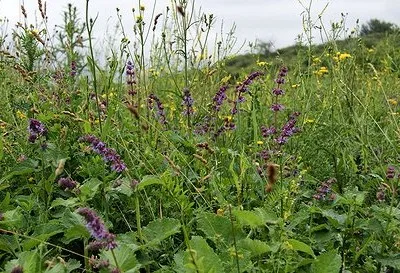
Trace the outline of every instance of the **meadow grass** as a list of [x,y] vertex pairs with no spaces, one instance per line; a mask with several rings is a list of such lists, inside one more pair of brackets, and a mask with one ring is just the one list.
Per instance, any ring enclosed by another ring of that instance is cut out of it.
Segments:
[[400,202],[399,195],[400,165],[400,103],[400,32],[379,34],[379,41],[353,31],[348,38],[344,25],[336,24],[331,31],[320,25],[327,40],[323,45],[313,45],[312,38],[316,22],[304,19],[305,38],[296,45],[267,55],[252,54],[250,67],[234,67],[236,57],[231,55],[235,42],[234,33],[212,40],[210,34],[215,22],[214,16],[200,13],[191,1],[175,0],[161,14],[139,4],[134,10],[135,25],[132,36],[120,25],[122,40],[98,56],[92,43],[96,20],[89,16],[91,2],[87,0],[85,18],[70,4],[65,12],[63,23],[53,37],[48,29],[45,3],[37,1],[42,23],[30,26],[29,17],[23,9],[23,20],[13,29],[11,47],[7,42],[6,31],[0,39],[0,190],[0,267],[2,272],[52,272],[400,272]]

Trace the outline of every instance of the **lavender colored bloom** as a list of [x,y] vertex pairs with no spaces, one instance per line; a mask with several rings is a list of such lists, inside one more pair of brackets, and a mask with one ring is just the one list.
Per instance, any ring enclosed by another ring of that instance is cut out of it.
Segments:
[[220,109],[223,103],[227,98],[226,92],[228,88],[228,86],[221,86],[217,93],[215,95],[213,99],[214,102],[213,109],[214,110],[218,112]]
[[388,166],[386,174],[386,178],[389,179],[393,179],[395,176],[395,167],[393,166]]
[[270,108],[271,110],[275,112],[282,111],[286,108],[281,104],[277,103],[273,104],[272,104]]
[[154,107],[154,102],[156,103],[157,111],[157,115],[159,118],[160,125],[161,124],[165,125],[169,122],[166,121],[166,115],[164,109],[164,107],[162,103],[156,95],[152,94],[150,94],[148,98],[148,107],[151,111]]
[[71,77],[75,77],[77,73],[77,65],[76,61],[72,61],[71,64],[70,70],[71,68],[70,75]]
[[128,85],[132,85],[136,83],[135,77],[135,73],[133,63],[130,61],[128,61],[126,65],[126,69],[127,83]]
[[249,75],[248,76],[242,83],[237,86],[236,87],[237,92],[242,93],[244,93],[248,91],[248,86],[258,77],[262,75],[263,75],[263,73],[258,71],[254,71],[256,72],[253,72]]
[[285,91],[283,89],[279,88],[274,88],[272,91],[273,94],[277,96],[282,95],[286,94],[285,93]]
[[[318,187],[316,191],[317,193],[313,195],[313,198],[317,200],[325,200],[327,196],[331,191],[332,183],[333,185],[336,181],[336,179],[332,178],[322,183],[320,187]],[[330,197],[330,200],[334,200],[335,199],[335,195],[332,193]]]
[[62,189],[67,190],[72,190],[77,186],[77,182],[72,179],[69,177],[67,178],[61,178],[58,180],[58,184]]
[[183,115],[188,116],[192,115],[194,113],[193,106],[194,101],[192,97],[189,89],[188,88],[184,88],[183,95],[183,99],[181,105],[184,106],[184,110],[182,113]]
[[84,218],[86,222],[86,226],[89,231],[94,238],[99,241],[103,242],[106,249],[114,249],[117,245],[115,241],[115,235],[110,233],[109,233],[101,219],[97,215],[94,211],[86,207],[78,209],[77,213],[84,217]]
[[29,139],[28,137],[29,142],[34,143],[40,136],[44,136],[47,134],[47,130],[43,123],[42,123],[38,120],[34,119],[30,119],[29,122],[28,129],[29,135]]
[[301,114],[297,112],[296,112],[292,114],[287,122],[287,123],[284,124],[281,130],[280,136],[275,139],[276,143],[280,144],[278,145],[283,145],[287,143],[290,137],[294,135],[296,133],[300,131],[301,130],[297,127],[295,127],[297,121],[297,117]]
[[272,135],[276,134],[276,132],[277,132],[275,127],[274,126],[268,127],[262,126],[261,129],[262,136],[265,138]]
[[92,135],[87,135],[85,136],[80,138],[80,141],[85,142],[87,142],[91,144],[91,149],[96,153],[102,156],[103,161],[110,164],[112,170],[117,172],[119,173],[123,172],[126,168],[125,164],[115,150],[111,148],[107,148],[105,144],[96,137]]

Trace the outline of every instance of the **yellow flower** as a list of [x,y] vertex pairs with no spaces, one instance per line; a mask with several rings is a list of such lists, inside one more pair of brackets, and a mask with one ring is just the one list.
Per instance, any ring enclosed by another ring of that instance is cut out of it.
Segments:
[[264,142],[262,141],[257,141],[256,143],[259,145],[263,145]]
[[301,87],[300,86],[300,84],[294,84],[290,87],[295,88]]
[[145,10],[145,6],[144,5],[140,5],[140,10],[143,11]]
[[339,55],[339,60],[341,60],[341,61],[352,57],[350,54],[346,53],[343,53]]
[[261,67],[265,67],[269,65],[267,62],[263,61],[257,61],[256,65],[257,63],[257,66]]
[[26,115],[19,110],[16,112],[16,116],[17,114],[18,118],[23,119],[27,118],[26,117]]
[[316,121],[314,119],[310,119],[308,118],[303,122],[308,123],[313,123]]
[[314,57],[316,58],[312,58],[314,59],[312,60],[314,64],[318,64],[321,63],[321,59],[317,57]]
[[371,53],[375,51],[373,50],[375,49],[371,48],[369,50],[368,48],[368,53]]
[[399,102],[395,99],[389,99],[387,100],[390,105],[396,106],[398,103]]

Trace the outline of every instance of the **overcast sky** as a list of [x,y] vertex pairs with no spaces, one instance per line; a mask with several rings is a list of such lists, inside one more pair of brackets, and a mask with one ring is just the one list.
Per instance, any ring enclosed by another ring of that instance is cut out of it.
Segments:
[[[258,39],[265,41],[273,41],[276,48],[294,44],[298,35],[302,33],[302,13],[304,9],[298,0],[196,0],[196,6],[201,7],[204,12],[214,14],[218,20],[216,26],[220,25],[223,19],[226,33],[232,24],[236,23],[236,35],[239,41],[254,41]],[[322,17],[325,25],[329,30],[331,22],[339,22],[341,18],[341,13],[347,14],[346,25],[350,30],[356,26],[356,20],[359,19],[361,24],[372,18],[375,18],[395,23],[400,25],[400,0],[313,0],[312,5],[312,18],[317,21],[318,15],[328,3],[328,6]],[[110,33],[116,21],[116,7],[120,8],[126,30],[131,28],[133,20],[131,9],[134,7],[138,8],[138,0],[90,0],[90,13],[93,18],[97,13],[99,17],[95,27],[98,33],[105,33],[108,25]],[[84,16],[86,0],[47,0],[47,8],[50,28],[60,22],[62,12],[70,2],[77,7],[82,17]],[[21,18],[19,7],[23,0],[0,0],[0,17],[10,19],[10,28],[14,27],[15,22]],[[29,22],[34,22],[35,14],[39,17],[36,0],[25,0],[25,4],[28,14]],[[170,0],[157,0],[156,5],[156,13],[163,12],[165,7],[169,4]],[[146,12],[150,12],[152,6],[155,0],[141,0],[146,7]],[[307,6],[310,0],[301,0]],[[317,30],[314,35],[318,36]]]

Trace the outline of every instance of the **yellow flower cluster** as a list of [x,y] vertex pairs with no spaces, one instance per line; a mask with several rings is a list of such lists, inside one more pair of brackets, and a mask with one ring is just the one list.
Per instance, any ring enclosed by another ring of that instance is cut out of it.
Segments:
[[314,75],[315,74],[318,76],[322,76],[326,74],[328,74],[329,71],[327,67],[323,66],[318,69],[320,70],[314,71]]
[[338,52],[337,51],[336,56],[333,57],[333,60],[337,62],[346,60],[347,59],[352,58],[351,54],[347,53],[344,53]]

